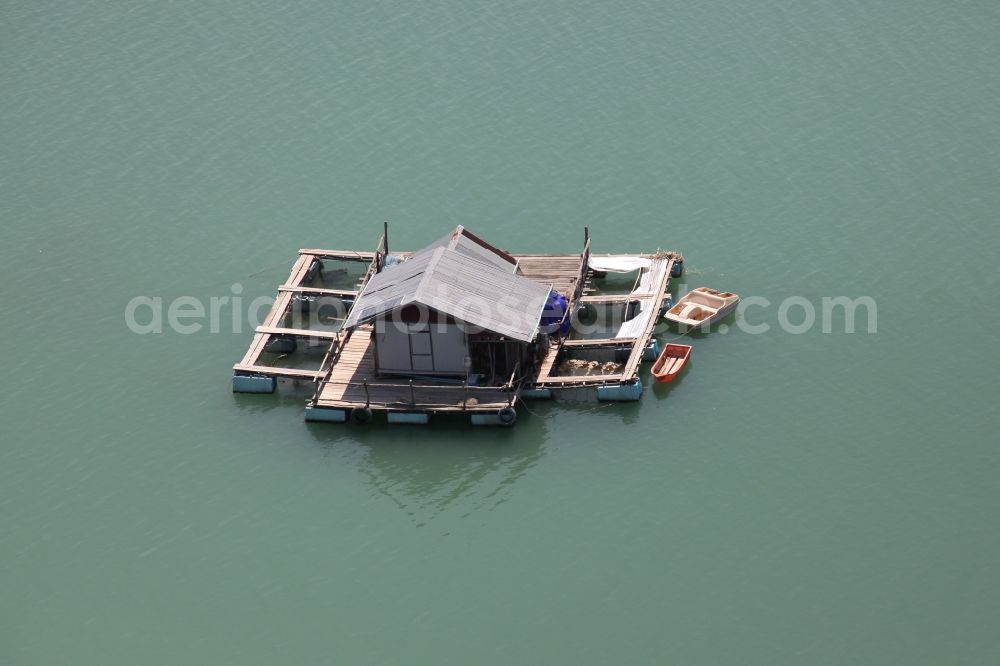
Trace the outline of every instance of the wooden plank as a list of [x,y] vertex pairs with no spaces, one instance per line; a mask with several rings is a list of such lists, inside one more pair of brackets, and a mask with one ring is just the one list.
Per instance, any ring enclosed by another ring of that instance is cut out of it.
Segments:
[[592,375],[564,376],[552,377],[543,381],[537,381],[534,385],[540,387],[557,387],[561,385],[576,386],[584,384],[595,385],[615,384],[621,382],[624,378],[624,374],[614,374],[612,375]]
[[277,325],[284,316],[291,302],[291,293],[285,293],[278,296],[268,313],[264,319],[263,325],[272,326]]
[[[316,400],[316,405],[330,407],[351,407],[367,405],[378,409],[398,409],[402,410],[415,409],[432,412],[441,411],[493,411],[508,406],[507,392],[500,390],[469,392],[467,401],[462,387],[436,389],[415,384],[412,397],[408,386],[397,387],[380,385],[376,382],[370,382],[367,394],[362,386],[338,387],[344,390],[326,392]],[[516,403],[518,397],[512,393],[511,398],[512,403]]]
[[613,346],[631,347],[637,342],[638,338],[609,338],[607,339],[578,339],[566,340],[563,344],[563,348],[573,348],[577,349],[584,348],[599,348]]
[[285,284],[278,287],[278,292],[305,293],[309,294],[328,295],[343,297],[356,297],[360,292],[356,290],[342,290],[322,288],[317,288],[297,286],[288,284]]
[[313,380],[321,376],[322,372],[303,369],[288,368],[269,366],[235,364],[233,370],[241,372],[246,372],[271,376],[307,379]]
[[293,267],[288,280],[286,280],[286,284],[299,286],[307,274],[314,258],[312,255],[305,254],[299,256]]
[[[639,344],[636,345],[624,366],[622,372],[623,377],[631,378],[636,375],[646,346],[659,317],[659,312],[667,291],[674,262],[673,258],[659,261],[666,261],[666,266],[662,276],[653,289],[654,294],[652,315],[647,323],[639,340]],[[654,260],[650,270],[655,266],[658,260]]]
[[260,326],[255,330],[259,333],[265,333],[271,335],[284,335],[296,337],[303,337],[335,340],[339,332],[318,330],[285,328],[268,326]]
[[336,250],[312,249],[299,249],[299,255],[308,255],[314,257],[347,261],[352,261],[371,262],[375,256],[375,252],[368,251]]
[[558,348],[550,348],[543,359],[539,371],[536,376],[535,381],[548,378],[551,372],[558,354]]
[[240,363],[244,365],[254,365],[262,352],[267,340],[269,336],[265,334],[256,334],[253,339],[249,348]]
[[581,296],[577,301],[581,303],[591,303],[595,304],[606,303],[613,303],[634,301],[638,301],[645,297],[647,298],[652,296],[652,294],[638,294],[631,293],[627,294],[588,294]]

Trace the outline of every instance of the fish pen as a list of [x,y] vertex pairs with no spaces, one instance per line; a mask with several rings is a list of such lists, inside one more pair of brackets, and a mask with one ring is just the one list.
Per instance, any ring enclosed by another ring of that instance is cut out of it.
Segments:
[[465,415],[478,425],[514,425],[522,399],[558,398],[561,392],[591,390],[597,400],[630,401],[641,398],[640,362],[655,359],[659,347],[653,339],[653,327],[669,303],[669,281],[683,270],[682,255],[671,251],[642,254],[593,254],[587,229],[581,251],[573,254],[511,254],[499,249],[460,226],[440,240],[417,252],[389,252],[386,229],[371,251],[303,249],[242,360],[234,366],[234,392],[273,393],[280,379],[312,383],[312,395],[305,407],[306,421],[366,423],[380,413],[391,423],[427,423],[434,414]]

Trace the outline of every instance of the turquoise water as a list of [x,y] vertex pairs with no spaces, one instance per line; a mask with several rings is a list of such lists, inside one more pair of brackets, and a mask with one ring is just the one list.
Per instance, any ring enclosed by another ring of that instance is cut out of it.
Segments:
[[[89,2],[2,3],[0,27],[0,291],[6,384],[0,396],[0,663],[7,664],[901,664],[994,664],[1000,656],[1000,553],[995,340],[1000,156],[1000,6],[991,2],[639,2],[620,10],[604,3],[374,3]],[[745,321],[772,326],[765,335],[733,330],[697,338],[690,371],[667,391],[649,387],[639,404],[533,403],[514,429],[307,426],[301,416],[308,390],[285,385],[277,396],[233,396],[229,371],[251,342],[249,330],[136,336],[122,315],[132,297],[227,296],[238,282],[246,299],[273,295],[299,247],[371,248],[388,217],[395,248],[418,248],[458,223],[513,251],[573,251],[589,225],[597,252],[682,249],[689,269],[679,288],[705,284],[768,299],[773,307],[748,310]],[[873,298],[878,332],[845,334],[843,316],[796,336],[780,330],[777,306],[789,296]]]

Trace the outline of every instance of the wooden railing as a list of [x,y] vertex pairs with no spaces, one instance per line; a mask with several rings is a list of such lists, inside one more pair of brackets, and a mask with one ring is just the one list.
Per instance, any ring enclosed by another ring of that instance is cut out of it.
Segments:
[[[377,406],[382,408],[405,406],[409,408],[425,408],[432,409],[436,407],[459,406],[464,410],[469,408],[468,402],[470,398],[482,399],[489,404],[505,404],[510,407],[519,399],[524,381],[523,377],[518,378],[512,375],[512,381],[500,386],[471,386],[464,382],[460,385],[456,384],[448,384],[420,383],[410,380],[406,383],[381,380],[371,382],[366,379],[361,381],[324,380],[323,385],[363,390],[365,407]],[[378,392],[395,391],[395,399],[389,400],[383,396],[379,399]],[[319,391],[309,403],[314,406],[319,402]],[[449,395],[453,400],[434,400],[434,396],[444,397]],[[355,402],[349,398],[342,398],[343,402]]]

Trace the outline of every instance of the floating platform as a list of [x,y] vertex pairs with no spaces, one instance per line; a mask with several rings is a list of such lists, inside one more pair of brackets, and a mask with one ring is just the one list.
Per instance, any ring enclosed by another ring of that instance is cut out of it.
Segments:
[[[321,328],[296,324],[296,304],[309,297],[343,304],[344,319],[370,279],[388,265],[406,260],[412,252],[388,252],[385,234],[379,240],[374,251],[362,252],[302,248],[270,311],[241,361],[234,366],[233,391],[257,393],[274,391],[279,379],[313,383],[313,395],[306,404],[306,420],[320,422],[370,421],[374,413],[384,413],[390,423],[427,423],[434,414],[466,414],[475,425],[514,425],[518,403],[525,398],[557,398],[563,390],[594,389],[596,399],[630,401],[641,398],[640,363],[655,358],[658,348],[652,333],[667,300],[671,275],[676,276],[684,258],[678,253],[591,255],[589,233],[580,254],[511,254],[519,275],[567,296],[567,312],[620,313],[624,323],[602,335],[598,325],[590,335],[537,336],[537,363],[499,386],[471,386],[467,378],[405,377],[377,372],[373,327],[367,323],[341,331],[336,320]],[[637,277],[631,289],[604,289],[605,267],[634,266]],[[302,354],[273,354],[274,340],[297,340],[314,352],[312,365],[294,358]],[[333,265],[339,281],[325,279]]]

